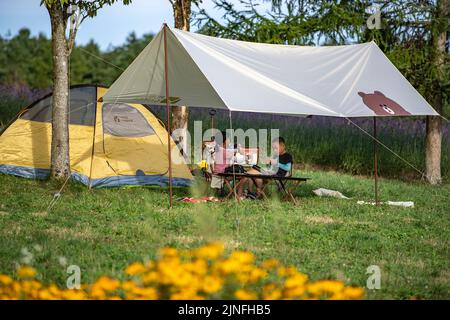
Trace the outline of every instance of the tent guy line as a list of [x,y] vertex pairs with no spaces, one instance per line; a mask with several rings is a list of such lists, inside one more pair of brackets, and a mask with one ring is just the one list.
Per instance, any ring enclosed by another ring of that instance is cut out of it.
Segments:
[[[123,71],[126,70],[109,61],[88,51],[81,47],[77,47],[77,49],[79,49],[85,53],[101,61],[114,67],[119,70]],[[69,58],[70,60],[70,57]]]
[[347,120],[361,131],[368,136],[374,141],[383,147],[397,157],[416,171],[420,174],[422,178],[425,176],[425,173],[416,167],[411,163],[402,157],[377,138],[375,137],[353,121],[349,118],[345,118]]

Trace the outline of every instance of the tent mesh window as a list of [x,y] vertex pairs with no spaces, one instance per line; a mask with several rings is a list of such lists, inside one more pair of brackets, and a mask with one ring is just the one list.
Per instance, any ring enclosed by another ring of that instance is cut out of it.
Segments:
[[[95,119],[96,93],[96,87],[78,87],[70,89],[70,112],[69,117],[71,125],[80,125],[93,126]],[[49,96],[39,101],[20,117],[21,119],[42,122],[46,122],[50,123],[52,120],[52,101],[53,96]]]
[[126,104],[110,104],[108,103],[103,105],[102,109],[103,125],[104,133],[121,137],[143,137],[155,134],[154,130],[147,121],[140,111]]

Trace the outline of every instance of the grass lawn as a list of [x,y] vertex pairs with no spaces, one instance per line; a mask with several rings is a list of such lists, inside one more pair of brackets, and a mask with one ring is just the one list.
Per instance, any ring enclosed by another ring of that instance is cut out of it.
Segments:
[[[365,286],[367,278],[366,270],[369,265],[378,265],[381,269],[381,290],[367,290],[367,299],[448,298],[450,294],[449,242],[450,234],[450,185],[433,187],[420,182],[408,183],[382,179],[380,185],[382,200],[403,201],[415,201],[415,208],[357,205],[356,200],[373,200],[373,183],[371,179],[332,172],[304,171],[302,175],[314,178],[297,191],[302,203],[298,207],[273,199],[269,201],[245,201],[239,206],[232,200],[224,203],[192,204],[176,202],[172,211],[167,210],[167,192],[159,188],[131,188],[88,190],[85,186],[73,183],[66,188],[61,198],[49,213],[46,208],[56,190],[50,183],[0,175],[0,273],[12,274],[24,253],[23,247],[33,255],[32,263],[38,270],[44,282],[54,281],[63,286],[67,275],[58,258],[64,256],[68,263],[80,265],[82,273],[82,282],[90,282],[102,275],[119,275],[124,266],[131,262],[155,257],[158,249],[164,246],[174,246],[178,248],[190,248],[209,240],[222,240],[228,249],[247,249],[255,253],[259,260],[271,257],[280,259],[283,263],[295,265],[313,279],[336,278],[354,285]],[[347,200],[315,197],[311,191],[318,186],[338,190],[353,199]],[[175,190],[175,198],[189,194],[189,190]]]

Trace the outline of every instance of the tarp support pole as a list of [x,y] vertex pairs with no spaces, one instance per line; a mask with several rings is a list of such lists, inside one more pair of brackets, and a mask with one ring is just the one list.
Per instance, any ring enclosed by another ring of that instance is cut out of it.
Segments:
[[379,206],[378,184],[378,153],[377,132],[377,122],[376,117],[373,117],[373,135],[374,137],[373,142],[373,146],[374,166],[374,176],[375,206]]
[[[94,125],[94,130],[92,138],[92,144],[91,163],[91,167],[89,170],[89,189],[92,189],[92,166],[94,163],[95,144],[95,134],[96,134],[95,130],[97,126],[97,115],[98,107],[97,96],[97,92],[95,98],[95,106]],[[95,90],[98,90],[96,86]]]
[[89,189],[93,188],[92,187],[92,178],[93,160],[95,152],[95,148],[96,130],[97,121],[98,103],[98,87],[94,87],[96,88],[96,98],[94,118],[93,138],[92,145],[91,161],[90,165],[89,182]]
[[171,133],[170,112],[170,108],[169,91],[168,68],[168,64],[167,41],[167,24],[164,23],[163,29],[164,35],[164,47],[165,69],[165,90],[166,102],[167,124],[167,136],[168,150],[169,172],[169,206],[171,209],[173,204],[172,193],[172,176],[171,141]]

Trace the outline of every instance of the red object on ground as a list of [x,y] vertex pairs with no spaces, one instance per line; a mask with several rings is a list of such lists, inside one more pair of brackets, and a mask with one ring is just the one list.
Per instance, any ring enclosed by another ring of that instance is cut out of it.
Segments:
[[215,202],[221,202],[221,200],[215,197],[208,197],[194,198],[186,197],[181,199],[180,200],[180,201],[188,203],[198,203]]

